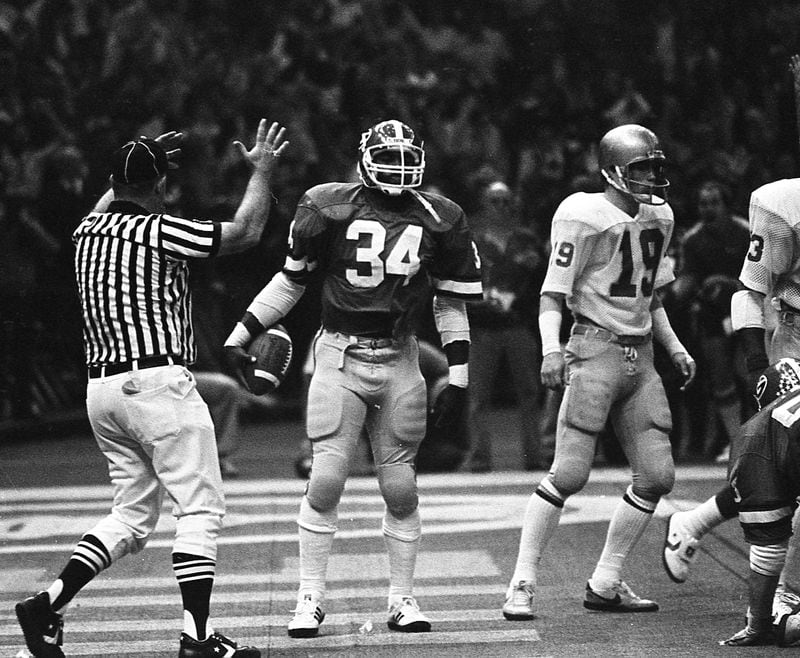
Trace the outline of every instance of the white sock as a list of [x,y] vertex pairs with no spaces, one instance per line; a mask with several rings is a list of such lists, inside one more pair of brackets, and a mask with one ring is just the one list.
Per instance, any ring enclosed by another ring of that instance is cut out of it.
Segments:
[[413,596],[413,581],[416,563],[421,537],[421,523],[418,510],[415,510],[412,514],[402,520],[394,517],[387,511],[384,516],[383,529],[384,538],[389,560],[390,582],[389,587],[388,602],[389,608],[403,598]]
[[327,567],[332,545],[334,534],[330,532],[315,532],[299,526],[300,583],[297,598],[302,599],[305,594],[312,593],[323,598],[325,592]]
[[517,559],[513,576],[511,582],[512,587],[523,580],[529,581],[536,585],[538,564],[549,540],[556,531],[563,508],[565,498],[558,492],[548,476],[539,485],[529,499],[524,516]]
[[54,581],[47,590],[51,604],[56,600],[63,590],[63,581],[59,578]]
[[722,515],[717,504],[716,497],[713,496],[691,510],[676,513],[681,524],[688,533],[696,539],[702,538],[706,533],[726,520]]
[[613,515],[608,529],[604,548],[590,580],[590,586],[595,590],[602,590],[611,587],[614,582],[621,579],[621,572],[624,561],[629,553],[639,540],[651,518],[657,504],[642,498],[633,493],[630,485],[623,498],[618,505]]

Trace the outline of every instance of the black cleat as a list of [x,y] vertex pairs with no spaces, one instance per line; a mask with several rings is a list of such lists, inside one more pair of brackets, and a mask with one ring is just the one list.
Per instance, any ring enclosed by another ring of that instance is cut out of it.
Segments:
[[207,639],[200,641],[194,639],[184,633],[181,633],[179,658],[261,658],[261,653],[259,649],[247,646],[238,647],[237,643],[229,639],[220,633],[214,632]]
[[32,653],[35,658],[64,658],[64,654],[61,648],[63,641],[63,616],[55,612],[51,607],[49,595],[45,590],[16,604],[15,610],[18,621],[23,632],[28,650]]

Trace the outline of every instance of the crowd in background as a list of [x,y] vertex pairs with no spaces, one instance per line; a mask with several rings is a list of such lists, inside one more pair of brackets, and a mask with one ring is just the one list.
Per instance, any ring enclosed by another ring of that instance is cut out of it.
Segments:
[[[213,271],[197,271],[223,301],[221,315],[234,321],[252,296],[281,265],[288,225],[302,190],[320,182],[353,178],[360,132],[383,117],[402,119],[424,136],[427,160],[426,181],[472,212],[484,185],[501,180],[513,191],[521,219],[545,244],[554,207],[571,192],[601,190],[594,145],[606,130],[621,123],[640,122],[659,134],[669,161],[670,195],[680,236],[697,221],[693,194],[709,178],[726,185],[731,210],[745,217],[750,191],[769,180],[797,175],[798,143],[789,59],[800,47],[800,6],[790,1],[730,3],[723,0],[628,3],[620,0],[511,0],[434,3],[423,0],[241,0],[0,0],[0,306],[0,421],[35,416],[83,403],[80,327],[71,261],[71,231],[107,185],[107,154],[129,138],[177,129],[185,133],[182,166],[171,179],[171,203],[187,216],[222,219],[232,214],[247,176],[230,145],[262,116],[288,126],[291,147],[273,179],[274,213],[259,247],[236,259],[221,259]],[[286,319],[298,346],[306,346],[315,329],[313,293]],[[285,387],[287,395],[298,394],[300,374]]]

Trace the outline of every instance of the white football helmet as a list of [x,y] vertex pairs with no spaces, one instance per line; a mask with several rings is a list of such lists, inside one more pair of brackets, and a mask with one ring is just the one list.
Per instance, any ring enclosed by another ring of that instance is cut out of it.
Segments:
[[622,193],[634,198],[637,202],[652,205],[666,204],[667,190],[669,183],[664,174],[665,156],[659,145],[658,137],[651,130],[636,124],[626,124],[612,129],[605,134],[599,143],[599,164],[602,174],[607,182]]
[[379,189],[387,194],[395,196],[421,185],[425,166],[425,155],[422,141],[418,139],[413,130],[405,124],[397,120],[387,120],[379,123],[362,133],[359,148],[360,155],[358,165],[359,178],[365,186]]

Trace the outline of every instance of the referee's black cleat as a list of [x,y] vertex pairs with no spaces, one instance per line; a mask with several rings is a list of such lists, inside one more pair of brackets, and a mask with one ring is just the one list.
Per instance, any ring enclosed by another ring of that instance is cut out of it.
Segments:
[[236,642],[229,639],[220,633],[214,632],[207,639],[200,641],[194,639],[184,633],[181,633],[179,658],[261,658],[261,653],[259,649],[247,646],[239,647]]
[[64,658],[64,654],[61,648],[63,641],[63,616],[55,612],[51,607],[49,595],[45,590],[16,604],[15,610],[18,621],[23,632],[28,650],[32,653],[35,658]]

